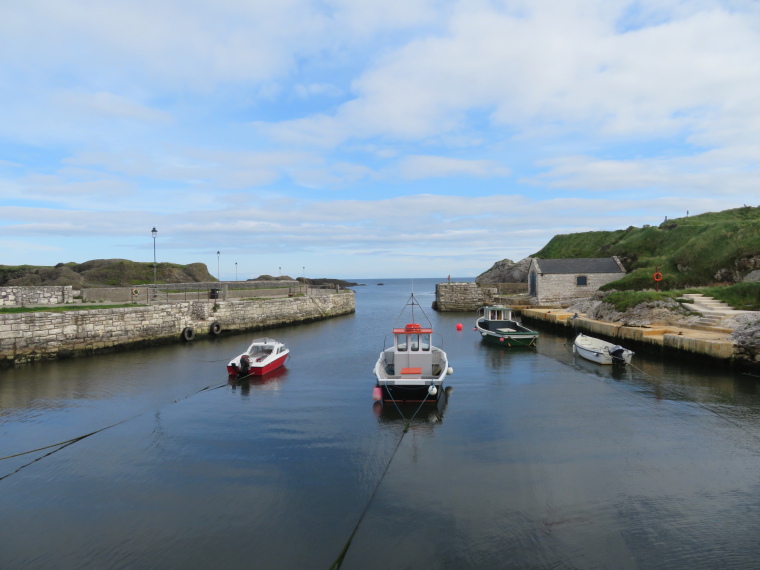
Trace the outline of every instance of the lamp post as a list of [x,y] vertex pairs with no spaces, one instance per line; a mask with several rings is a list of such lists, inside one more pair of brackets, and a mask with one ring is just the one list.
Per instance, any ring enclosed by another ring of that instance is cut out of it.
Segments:
[[235,281],[239,280],[238,279],[238,274],[237,270],[238,264],[239,263],[235,262]]
[[157,230],[154,226],[151,232],[153,240],[154,260],[154,297],[156,297],[157,273],[156,250],[156,244]]
[[218,279],[221,283],[220,272],[220,251],[217,251],[218,263],[218,268],[217,272],[218,276]]
[[278,277],[281,276],[281,267],[279,267]]

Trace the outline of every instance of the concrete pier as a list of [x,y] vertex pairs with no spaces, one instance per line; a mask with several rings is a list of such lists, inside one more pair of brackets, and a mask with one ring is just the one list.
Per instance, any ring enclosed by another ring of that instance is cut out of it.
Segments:
[[533,322],[552,326],[568,332],[575,330],[612,341],[631,349],[642,348],[648,351],[676,354],[682,357],[695,356],[705,358],[724,365],[734,364],[735,346],[729,338],[730,329],[715,327],[692,328],[675,326],[628,326],[618,323],[613,323],[594,320],[581,315],[574,319],[575,314],[559,309],[513,307],[514,312],[521,315],[523,321],[527,324]]

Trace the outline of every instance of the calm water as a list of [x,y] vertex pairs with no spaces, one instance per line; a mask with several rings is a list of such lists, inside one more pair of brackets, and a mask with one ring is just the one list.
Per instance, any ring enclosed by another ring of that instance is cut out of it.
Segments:
[[263,379],[234,386],[226,384],[224,364],[248,346],[249,334],[0,371],[0,456],[4,457],[106,429],[61,449],[51,448],[0,462],[0,568],[330,568],[357,528],[341,566],[345,569],[438,568],[752,568],[760,567],[760,378],[636,355],[633,368],[617,372],[574,359],[563,339],[543,331],[537,350],[511,351],[483,345],[473,330],[474,314],[432,312],[435,280],[414,280],[415,293],[442,338],[455,373],[446,382],[454,389],[440,410],[424,409],[404,434],[405,421],[391,408],[378,415],[372,405],[373,366],[385,338],[409,297],[410,281],[385,280],[357,288],[357,314],[313,324],[265,331],[288,344],[293,354],[285,368]]

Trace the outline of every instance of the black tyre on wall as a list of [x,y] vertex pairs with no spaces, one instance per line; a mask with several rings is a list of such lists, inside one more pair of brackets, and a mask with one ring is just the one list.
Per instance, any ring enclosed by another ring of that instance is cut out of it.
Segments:
[[218,322],[214,322],[210,325],[209,329],[209,333],[214,336],[216,336],[220,334],[222,330],[222,325]]
[[192,341],[194,338],[195,334],[194,330],[190,327],[185,327],[187,328],[184,328],[181,334],[183,340],[188,341]]

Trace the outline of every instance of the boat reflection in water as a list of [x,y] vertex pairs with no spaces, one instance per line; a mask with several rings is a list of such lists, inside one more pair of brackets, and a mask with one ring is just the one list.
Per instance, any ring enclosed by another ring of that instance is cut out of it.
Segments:
[[630,373],[626,367],[618,366],[601,366],[578,355],[574,354],[572,359],[574,367],[579,370],[591,375],[606,379],[623,380],[630,377]]
[[421,406],[419,403],[398,403],[377,401],[373,403],[373,411],[381,424],[403,423],[409,422],[412,427],[420,425],[427,425],[431,426],[442,421],[453,387],[449,386],[442,390],[438,399],[434,402],[434,406],[427,404]]
[[241,396],[245,397],[249,396],[251,389],[258,390],[266,390],[273,391],[281,389],[282,385],[287,378],[288,374],[287,368],[281,367],[263,376],[249,376],[239,379],[230,376],[228,381],[228,385],[235,393],[239,388]]

